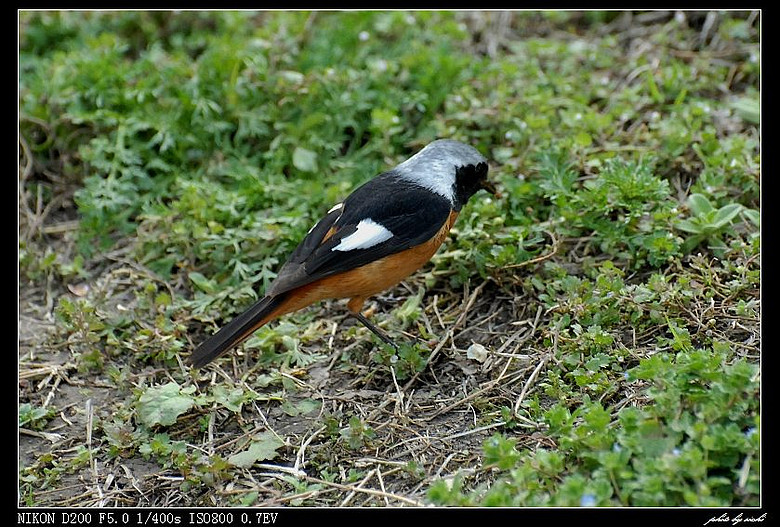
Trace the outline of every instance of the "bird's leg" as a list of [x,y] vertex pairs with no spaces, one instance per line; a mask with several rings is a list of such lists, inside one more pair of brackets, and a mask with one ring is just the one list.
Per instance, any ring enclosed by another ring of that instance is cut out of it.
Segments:
[[363,314],[359,312],[351,312],[351,316],[352,315],[384,342],[391,346],[398,352],[398,347],[390,338],[387,334],[382,331],[367,319]]
[[361,309],[365,301],[366,297],[354,297],[348,302],[347,306],[351,314],[367,328],[383,341],[398,351],[398,347],[390,338],[386,333],[381,330],[368,320],[368,318],[362,314]]

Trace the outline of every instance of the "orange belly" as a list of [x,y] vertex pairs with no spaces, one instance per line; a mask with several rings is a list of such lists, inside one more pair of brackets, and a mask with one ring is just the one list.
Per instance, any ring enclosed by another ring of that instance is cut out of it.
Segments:
[[404,251],[388,256],[354,269],[324,278],[291,291],[288,300],[266,317],[260,325],[285,314],[296,311],[321,300],[333,298],[351,298],[347,308],[354,312],[359,311],[367,298],[397,284],[428,262],[442,244],[459,213],[452,211],[440,230],[429,241]]

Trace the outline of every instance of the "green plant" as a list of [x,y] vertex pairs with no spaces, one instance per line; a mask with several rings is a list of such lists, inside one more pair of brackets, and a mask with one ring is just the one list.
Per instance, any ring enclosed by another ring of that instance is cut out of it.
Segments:
[[758,477],[759,450],[757,417],[758,391],[757,367],[742,359],[727,360],[731,350],[720,343],[709,350],[684,347],[675,354],[659,353],[643,360],[629,372],[629,380],[642,380],[651,383],[644,392],[649,400],[641,407],[625,406],[614,416],[598,402],[588,400],[574,411],[559,403],[544,412],[547,434],[559,445],[557,450],[518,451],[513,440],[496,434],[483,445],[486,466],[500,469],[498,477],[490,486],[467,492],[441,481],[430,488],[429,497],[440,504],[520,506],[619,506],[712,506],[757,505],[759,496]]
[[354,416],[349,419],[348,426],[340,430],[340,434],[347,442],[350,448],[356,450],[361,448],[367,444],[371,439],[375,437],[375,433],[373,429],[365,424],[359,417]]
[[[674,225],[678,229],[692,235],[685,240],[683,248],[685,252],[689,252],[701,243],[706,241],[710,250],[719,257],[723,257],[726,247],[723,238],[725,234],[733,233],[731,226],[735,219],[746,210],[744,206],[738,203],[730,203],[718,208],[714,206],[707,197],[701,194],[694,193],[688,199],[687,204],[691,214],[690,218],[677,221]],[[755,222],[757,215],[755,211],[750,211],[748,214],[751,221]]]
[[560,214],[563,232],[572,235],[592,235],[590,243],[600,251],[630,262],[636,267],[648,264],[656,267],[668,262],[679,254],[681,240],[670,233],[668,227],[673,215],[674,203],[670,198],[669,183],[653,174],[653,162],[648,158],[641,158],[638,162],[615,159],[607,160],[596,177],[586,179],[580,183],[572,162],[560,151],[544,152],[538,156],[538,168],[541,178],[540,185],[546,196],[555,206],[554,214]]
[[36,407],[29,403],[23,403],[19,405],[19,426],[36,430],[40,430],[44,429],[48,421],[56,415],[56,410],[50,407],[46,408]]

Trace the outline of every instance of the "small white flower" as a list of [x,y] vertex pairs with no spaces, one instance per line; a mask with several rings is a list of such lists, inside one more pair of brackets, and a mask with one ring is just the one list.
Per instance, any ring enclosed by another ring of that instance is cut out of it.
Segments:
[[359,40],[364,42],[368,40],[370,36],[370,34],[366,31],[361,31],[358,36]]

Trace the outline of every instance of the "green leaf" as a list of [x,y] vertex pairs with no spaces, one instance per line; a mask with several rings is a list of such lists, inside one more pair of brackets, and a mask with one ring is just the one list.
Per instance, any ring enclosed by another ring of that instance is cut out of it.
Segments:
[[553,433],[564,433],[571,426],[572,416],[569,410],[564,406],[560,404],[556,404],[549,409],[544,413],[544,419]]
[[730,223],[739,213],[743,209],[742,205],[734,203],[726,205],[720,208],[715,215],[712,225],[714,228],[719,229]]
[[652,71],[648,70],[646,73],[646,83],[650,94],[657,104],[662,104],[664,101],[664,97],[661,93],[655,80]]
[[235,388],[229,391],[222,385],[216,385],[213,390],[214,401],[220,404],[232,412],[240,412],[242,407],[244,392],[241,388]]
[[503,470],[507,470],[513,467],[520,459],[521,455],[515,448],[517,440],[513,438],[507,438],[500,434],[496,433],[483,443],[483,447],[485,454],[485,464],[489,466],[494,466]]
[[714,209],[708,198],[701,194],[696,193],[689,195],[688,201],[688,205],[691,210],[695,216],[702,216],[710,212]]
[[274,459],[277,455],[276,450],[285,444],[277,436],[270,432],[264,432],[254,437],[248,449],[245,451],[235,454],[228,459],[228,462],[240,468],[250,468],[255,462]]
[[585,131],[580,131],[575,134],[574,139],[575,143],[580,146],[586,147],[592,145],[592,138],[590,134]]
[[194,386],[183,390],[177,383],[171,382],[161,386],[148,388],[139,399],[137,407],[137,415],[141,422],[148,427],[159,425],[168,426],[174,424],[178,416],[189,410],[194,404],[194,399],[190,395],[195,390]]
[[493,158],[496,162],[500,163],[504,163],[510,160],[516,153],[515,148],[505,147],[497,147],[492,149]]
[[760,124],[760,102],[757,98],[743,97],[732,102],[731,106],[742,119],[753,124]]
[[188,274],[189,279],[191,280],[196,287],[206,293],[213,294],[217,289],[215,283],[207,278],[202,274],[198,272],[193,271]]
[[610,422],[610,413],[597,403],[593,403],[592,405],[584,409],[583,416],[585,423],[585,425],[588,429],[597,431],[606,429]]
[[44,408],[35,407],[28,403],[24,403],[19,406],[19,426],[28,426],[32,423],[33,424],[37,421],[49,418],[53,412]]
[[307,398],[299,401],[293,404],[286,400],[282,404],[281,408],[287,415],[294,416],[306,414],[319,409],[322,402]]
[[743,208],[743,213],[748,219],[752,223],[757,227],[760,227],[760,212],[754,209]]
[[395,311],[396,316],[402,321],[407,322],[416,319],[419,315],[419,307],[424,293],[424,289],[420,288],[417,294],[409,297],[399,309],[398,307]]
[[256,490],[251,492],[247,493],[239,498],[239,505],[243,507],[250,507],[256,503],[258,497],[258,493]]
[[603,353],[599,353],[595,355],[585,363],[585,367],[591,372],[595,372],[604,367],[608,366],[611,362],[611,358],[607,355]]
[[697,222],[695,222],[689,219],[685,219],[676,222],[674,224],[676,228],[685,232],[696,234],[702,234],[703,230],[702,226]]
[[318,169],[317,160],[317,153],[299,146],[294,149],[292,159],[293,165],[299,170],[303,172],[314,172]]

